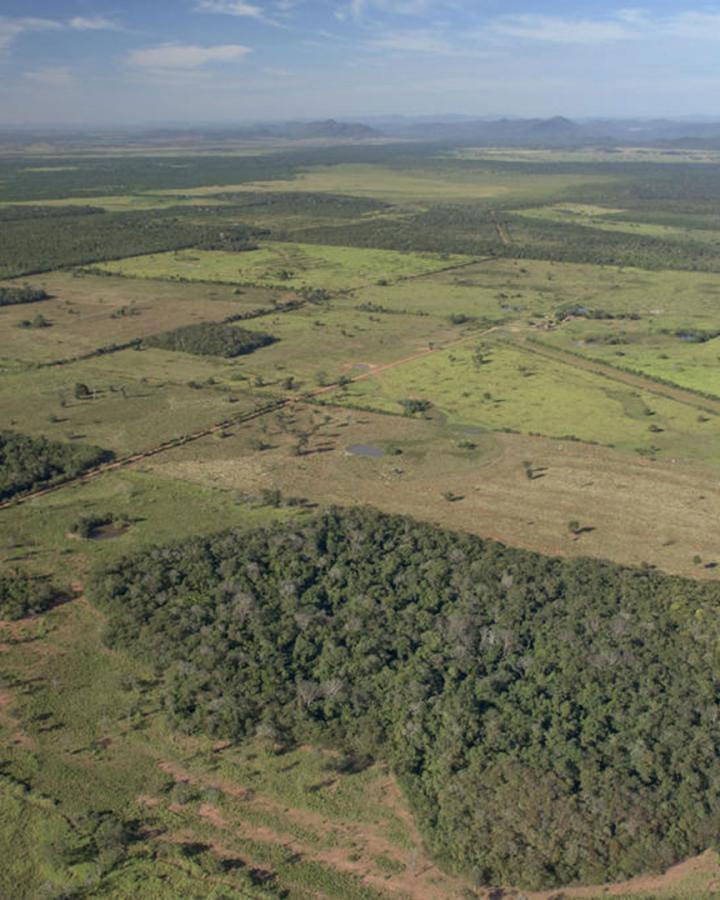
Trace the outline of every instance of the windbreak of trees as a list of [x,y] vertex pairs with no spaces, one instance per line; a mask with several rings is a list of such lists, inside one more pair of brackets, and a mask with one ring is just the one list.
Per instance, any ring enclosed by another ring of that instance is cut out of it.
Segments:
[[15,620],[42,613],[59,602],[63,598],[61,592],[45,577],[31,575],[20,571],[15,573],[0,573],[0,619],[7,620]]
[[277,339],[265,332],[257,332],[223,323],[200,322],[148,337],[143,340],[144,346],[173,351],[180,351],[198,355],[217,356],[229,358],[250,353],[259,348],[274,343]]
[[0,502],[21,493],[45,487],[59,480],[79,474],[113,458],[113,452],[89,445],[63,443],[42,437],[34,437],[3,429],[0,433]]
[[230,531],[147,551],[123,560],[95,576],[90,595],[109,613],[109,641],[153,662],[164,682],[165,704],[171,720],[182,730],[238,739],[260,734],[275,742],[312,741],[387,760],[398,776],[431,851],[450,869],[470,874],[481,883],[546,888],[577,881],[600,882],[666,866],[717,843],[720,819],[720,721],[717,715],[720,587],[589,559],[559,560],[356,507],[295,524],[250,532]]
[[22,304],[36,302],[48,299],[50,295],[43,289],[39,288],[35,288],[29,285],[25,285],[18,287],[0,286],[0,307],[4,306]]

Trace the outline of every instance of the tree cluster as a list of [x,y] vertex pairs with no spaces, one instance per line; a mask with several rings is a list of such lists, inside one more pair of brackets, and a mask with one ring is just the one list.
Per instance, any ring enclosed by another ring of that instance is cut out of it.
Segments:
[[42,613],[60,601],[62,594],[51,582],[48,578],[31,575],[25,572],[7,573],[0,572],[0,619],[9,620],[15,620]]
[[0,433],[0,502],[17,494],[47,486],[59,480],[76,475],[113,458],[113,452],[89,445],[64,443],[43,437],[34,437],[3,429]]
[[4,306],[30,303],[49,299],[49,294],[43,289],[39,288],[35,288],[29,285],[24,285],[18,287],[0,286],[0,307]]
[[278,741],[316,742],[387,760],[398,776],[431,851],[448,868],[470,874],[480,882],[546,888],[577,881],[599,882],[665,866],[717,842],[720,818],[720,721],[717,715],[720,588],[593,559],[558,560],[362,508],[330,511],[319,518],[253,532],[233,531],[154,549],[120,561],[95,577],[90,594],[109,614],[109,642],[152,661],[164,682],[165,704],[172,721],[180,728],[238,740],[259,733]]
[[186,352],[197,355],[217,356],[228,358],[251,353],[257,349],[273,343],[277,339],[266,333],[254,331],[223,323],[200,322],[145,338],[143,342],[145,346],[166,350]]

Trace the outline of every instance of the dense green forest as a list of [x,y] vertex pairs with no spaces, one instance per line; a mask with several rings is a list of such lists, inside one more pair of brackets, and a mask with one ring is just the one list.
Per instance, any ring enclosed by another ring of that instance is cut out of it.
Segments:
[[0,286],[0,307],[4,306],[29,303],[41,301],[49,298],[49,294],[43,289],[39,288],[34,288],[29,285],[24,285],[18,287]]
[[44,612],[62,599],[62,594],[51,582],[48,578],[30,575],[21,571],[13,573],[0,572],[0,620],[15,620]]
[[197,355],[217,356],[229,358],[250,353],[259,348],[273,343],[276,339],[267,333],[253,331],[223,323],[202,322],[185,326],[145,338],[143,342],[145,346],[166,350],[186,352]]
[[[585,225],[529,218],[513,214],[512,209],[497,210],[484,203],[438,204],[425,211],[400,219],[372,218],[339,226],[330,224],[283,231],[279,228],[273,231],[273,239],[408,251],[423,251],[613,265],[634,266],[650,269],[720,271],[720,254],[716,246],[705,241],[693,241],[691,237],[675,240],[605,230]],[[498,235],[497,223],[501,223],[509,237],[507,244]]]
[[96,574],[90,596],[109,613],[109,641],[152,662],[163,680],[166,709],[178,728],[235,739],[259,734],[275,742],[324,743],[357,756],[387,759],[399,777],[430,849],[445,867],[472,874],[479,882],[541,888],[581,881],[600,882],[662,867],[717,843],[720,818],[720,723],[717,716],[720,588],[591,559],[559,560],[357,507],[257,532],[230,531],[140,553]]
[[[76,265],[117,258],[199,245],[210,240],[222,230],[221,226],[213,221],[213,215],[206,215],[206,222],[198,216],[191,217],[180,210],[170,210],[152,212],[106,213],[99,215],[76,215],[54,218],[24,219],[3,225],[3,238],[0,244],[0,277],[10,277],[44,271],[63,266]],[[244,226],[236,224],[233,231],[237,235]]]
[[3,429],[0,433],[0,501],[5,500],[19,493],[40,488],[67,477],[75,475],[113,458],[112,452],[88,445],[63,443],[42,437],[32,437]]

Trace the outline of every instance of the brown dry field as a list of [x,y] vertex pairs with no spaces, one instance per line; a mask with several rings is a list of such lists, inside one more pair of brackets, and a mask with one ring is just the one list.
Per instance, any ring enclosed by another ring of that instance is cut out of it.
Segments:
[[[720,515],[720,479],[718,471],[697,463],[648,460],[628,453],[574,442],[510,434],[485,434],[471,438],[478,446],[476,451],[460,450],[456,444],[465,436],[433,422],[333,408],[297,406],[293,431],[315,431],[301,456],[291,454],[297,438],[280,429],[274,417],[238,429],[222,442],[203,439],[194,445],[171,451],[148,464],[151,471],[253,495],[265,488],[278,487],[285,496],[301,496],[321,505],[369,504],[387,512],[407,514],[447,527],[553,555],[602,557],[624,564],[649,563],[668,573],[713,579],[720,575],[720,536],[714,526]],[[372,446],[393,444],[404,452],[377,458],[355,456],[346,449],[357,444]],[[577,538],[569,532],[568,523],[576,519],[587,530]],[[271,446],[262,452],[251,448],[260,439]],[[528,479],[523,463],[530,462],[536,477]],[[451,502],[442,496],[449,491],[459,498]],[[325,414],[333,419],[322,426]]]
[[[272,298],[288,299],[286,292],[257,288],[242,288],[242,294],[234,294],[232,286],[173,283],[84,275],[57,272],[31,279],[33,286],[42,287],[52,296],[49,300],[0,308],[0,358],[27,362],[50,361],[84,354],[106,345],[125,342],[164,330],[200,321],[219,321],[230,315],[262,307],[270,307]],[[16,328],[20,321],[33,318],[39,313],[52,323],[52,327],[36,329]],[[137,314],[112,316],[124,307],[137,309]],[[5,284],[24,283],[23,279]]]

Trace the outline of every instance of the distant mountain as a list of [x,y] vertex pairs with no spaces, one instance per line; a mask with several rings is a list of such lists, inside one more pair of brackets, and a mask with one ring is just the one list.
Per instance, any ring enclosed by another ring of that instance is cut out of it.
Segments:
[[380,136],[380,132],[364,124],[356,122],[340,122],[332,119],[322,121],[302,122],[293,122],[273,124],[264,124],[256,133],[260,136],[272,135],[272,136],[298,140],[311,139],[362,140]]
[[717,147],[720,143],[720,122],[698,122],[663,120],[588,120],[577,122],[561,116],[544,119],[462,119],[387,123],[383,130],[386,135],[420,140],[469,143],[479,146],[519,146],[543,148],[634,145],[659,146]]

